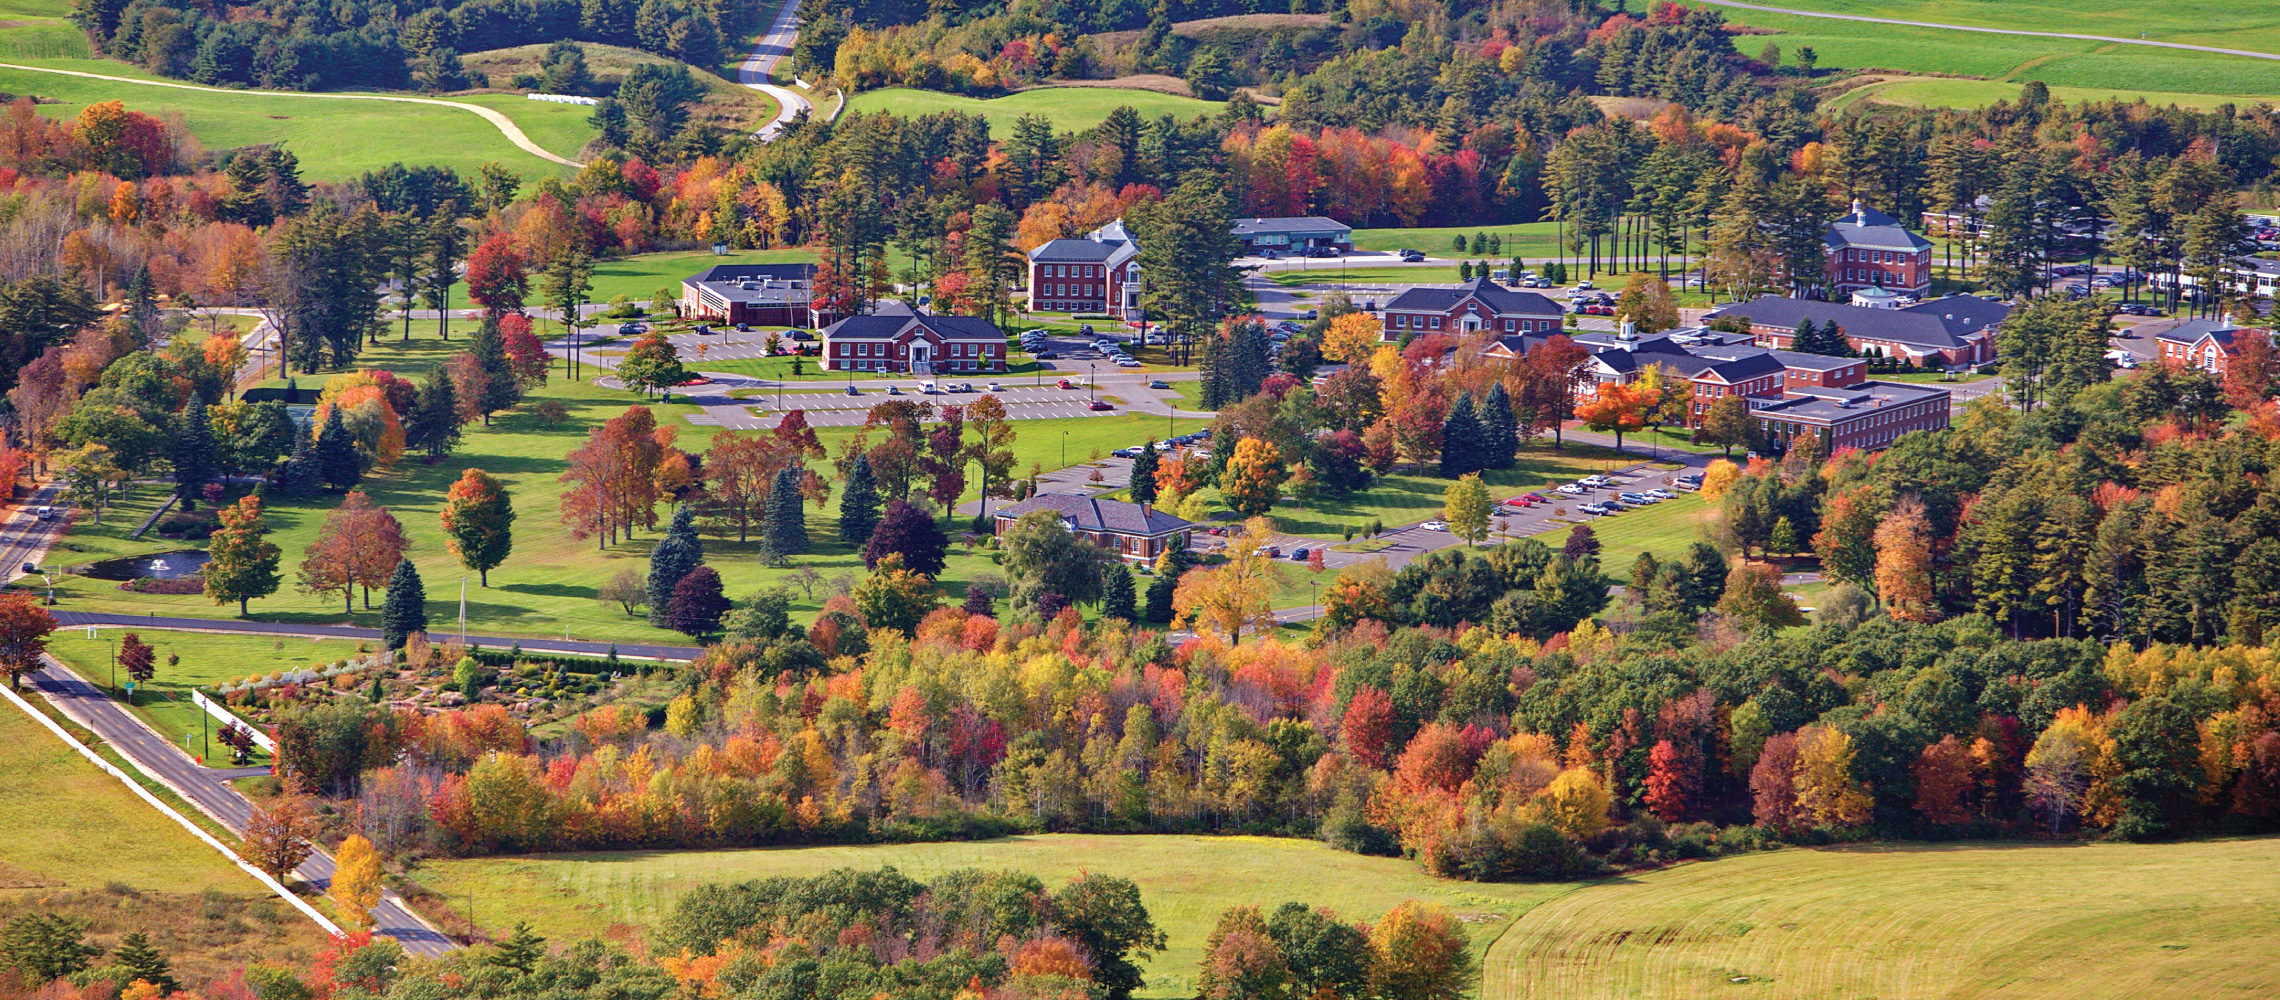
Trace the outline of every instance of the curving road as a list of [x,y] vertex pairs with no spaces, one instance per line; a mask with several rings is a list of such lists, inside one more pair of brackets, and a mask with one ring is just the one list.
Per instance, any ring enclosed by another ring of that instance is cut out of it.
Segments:
[[584,163],[560,156],[543,148],[529,138],[512,119],[497,110],[477,105],[430,98],[351,94],[316,93],[270,90],[234,90],[168,81],[158,81],[18,64],[0,63],[0,68],[53,74],[114,82],[241,96],[256,94],[264,96],[333,100],[362,100],[432,105],[471,112],[491,123],[515,145],[530,154],[555,163],[575,168],[582,167]]
[[1892,25],[2005,35],[2077,40],[2166,48],[2280,61],[2280,54],[2146,39],[2134,39],[2088,34],[1998,28],[1794,9],[1729,0],[1697,0],[1702,3],[1718,6],[1798,16]]
[[777,102],[779,112],[756,133],[762,141],[771,141],[779,135],[782,129],[802,112],[812,110],[812,104],[800,94],[772,83],[772,74],[777,64],[790,53],[798,32],[798,0],[785,0],[769,28],[738,68],[738,83],[761,92]]

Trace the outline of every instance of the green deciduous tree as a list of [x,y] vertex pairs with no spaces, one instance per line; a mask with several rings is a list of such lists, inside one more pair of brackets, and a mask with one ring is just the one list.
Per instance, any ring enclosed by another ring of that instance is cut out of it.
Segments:
[[512,548],[512,525],[515,518],[511,498],[500,481],[483,470],[470,468],[450,488],[440,516],[449,547],[466,568],[477,571],[483,587],[487,587],[487,571],[503,563]]

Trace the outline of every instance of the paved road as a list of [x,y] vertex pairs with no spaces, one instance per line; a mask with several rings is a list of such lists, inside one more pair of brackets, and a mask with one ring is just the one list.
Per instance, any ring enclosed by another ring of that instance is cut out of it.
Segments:
[[2280,54],[2144,39],[2133,39],[2089,34],[1996,28],[1792,9],[1730,0],[1701,0],[1713,5],[1798,16],[2003,35],[2054,38],[2177,49],[2269,60],[2280,60]]
[[530,154],[555,163],[573,167],[582,167],[584,163],[560,156],[541,147],[527,136],[513,120],[497,110],[479,105],[429,98],[354,94],[344,94],[267,90],[255,91],[222,89],[183,83],[132,78],[28,65],[0,63],[0,68],[78,77],[109,82],[180,89],[239,96],[254,94],[270,97],[378,101],[432,105],[465,111],[478,115],[494,126],[512,143]]
[[812,110],[812,105],[801,95],[789,89],[774,85],[771,81],[773,71],[780,60],[789,54],[797,38],[799,0],[786,0],[767,32],[738,67],[738,82],[747,87],[760,91],[776,101],[778,108],[776,116],[756,133],[762,141],[771,141],[781,134],[782,129],[803,112]]
[[[101,690],[48,656],[42,670],[29,675],[34,687],[75,722],[95,733],[141,770],[163,782],[217,822],[242,835],[255,807],[229,781],[234,778],[268,773],[266,768],[206,769],[149,728]],[[420,921],[393,891],[387,891],[375,913],[377,932],[399,941],[411,955],[437,957],[458,947],[451,940]],[[295,871],[301,878],[322,889],[328,888],[334,871],[333,858],[319,851]]]
[[[124,627],[189,631],[251,633],[292,637],[379,640],[380,630],[360,627],[267,622],[232,619],[210,619],[60,610],[51,613],[65,627]],[[520,643],[525,653],[551,653],[604,656],[614,649],[621,657],[642,659],[691,660],[702,652],[701,648],[643,644],[618,644],[476,635],[465,636],[467,644],[502,650]],[[438,640],[451,636],[449,630],[439,629],[430,635]]]

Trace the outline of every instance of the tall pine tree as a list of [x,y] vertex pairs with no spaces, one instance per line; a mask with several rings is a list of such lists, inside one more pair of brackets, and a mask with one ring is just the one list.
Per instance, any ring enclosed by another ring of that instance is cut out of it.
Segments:
[[674,588],[684,576],[703,562],[703,552],[693,524],[693,509],[687,505],[679,505],[676,509],[666,535],[653,547],[650,557],[650,571],[645,586],[650,624],[661,628],[670,627],[669,608]]
[[881,502],[874,473],[866,455],[857,455],[852,464],[842,490],[838,531],[841,539],[858,548],[867,544],[880,519]]
[[1155,449],[1155,443],[1152,439],[1144,443],[1132,464],[1129,496],[1133,502],[1152,503],[1157,499],[1155,476],[1159,466],[1159,457]]
[[407,558],[399,561],[389,580],[381,614],[381,628],[386,649],[403,649],[411,634],[426,631],[428,624],[425,606],[424,585],[412,560]]
[[1511,406],[1510,398],[1502,383],[1498,382],[1492,387],[1478,417],[1485,444],[1481,462],[1484,469],[1493,470],[1512,469],[1515,465],[1519,442],[1516,417]]
[[352,435],[346,428],[342,416],[342,408],[336,405],[330,408],[325,424],[316,441],[313,455],[318,473],[326,486],[345,492],[358,484],[363,473],[362,460],[356,449]]
[[297,500],[308,500],[317,497],[322,492],[324,484],[321,466],[316,456],[313,432],[306,424],[296,429],[296,443],[292,456],[276,470],[276,484],[286,497]]
[[461,432],[455,387],[445,366],[438,366],[430,371],[422,383],[406,424],[407,445],[425,450],[432,461],[439,461],[448,455],[460,440]]
[[765,507],[763,546],[765,557],[769,562],[780,565],[791,556],[805,553],[809,547],[801,494],[799,488],[804,471],[799,465],[788,465],[776,474]]
[[217,446],[210,426],[207,408],[203,400],[194,398],[177,418],[169,447],[169,456],[174,468],[177,494],[188,508],[200,495],[204,485],[214,480],[218,464]]
[[1443,477],[1453,479],[1482,470],[1486,444],[1470,393],[1461,393],[1444,422],[1440,472]]
[[485,373],[485,387],[480,407],[486,426],[490,425],[493,413],[511,408],[521,401],[522,389],[503,345],[503,337],[495,320],[486,319],[477,332],[473,351]]
[[1106,568],[1103,579],[1102,614],[1107,617],[1118,618],[1128,621],[1135,621],[1137,612],[1135,586],[1130,570],[1119,563]]

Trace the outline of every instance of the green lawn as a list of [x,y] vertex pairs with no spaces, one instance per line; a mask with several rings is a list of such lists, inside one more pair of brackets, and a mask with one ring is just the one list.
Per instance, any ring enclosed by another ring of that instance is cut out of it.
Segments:
[[[2002,101],[2017,101],[2021,84],[2011,82],[1928,78],[1904,80],[1877,86],[1861,100],[1914,107],[1980,108]],[[2067,102],[2118,100],[2127,102],[2142,98],[2156,106],[2174,105],[2199,110],[2211,110],[2223,104],[2250,105],[2274,100],[2271,94],[2244,94],[2233,91],[2198,93],[2067,86],[2049,87],[2055,100]]]
[[0,704],[0,834],[10,846],[0,857],[0,887],[72,886],[99,887],[116,880],[139,889],[183,893],[212,889],[235,893],[259,893],[259,884],[176,823],[158,814],[114,777],[104,773],[12,704]]
[[[1399,471],[1379,478],[1368,488],[1342,499],[1318,498],[1304,507],[1287,498],[1272,512],[1279,531],[1310,538],[1341,539],[1346,528],[1354,528],[1357,534],[1374,519],[1388,529],[1438,516],[1450,480],[1413,471]],[[1522,451],[1515,469],[1486,472],[1494,496],[1499,498],[1552,483],[1631,464],[1635,459],[1619,456],[1611,449],[1578,444],[1557,452],[1545,443]]]
[[1116,107],[1131,106],[1149,121],[1168,114],[1183,120],[1202,115],[1217,115],[1226,104],[1142,90],[1093,87],[1053,87],[1024,91],[989,100],[924,90],[893,88],[856,93],[849,101],[849,111],[873,113],[886,112],[913,117],[950,111],[982,115],[988,119],[994,136],[1003,139],[1010,136],[1014,122],[1021,116],[1035,114],[1051,118],[1057,131],[1083,131],[1099,125]]
[[1263,272],[1276,284],[1285,287],[1298,287],[1322,284],[1371,283],[1426,284],[1433,283],[1454,284],[1460,280],[1458,269],[1451,267],[1342,267],[1334,261],[1300,270],[1282,270]]
[[[2280,8],[2255,0],[2189,0],[2153,5],[2127,0],[1784,0],[1773,7],[1936,23],[2138,38],[2280,53]],[[2043,40],[2013,36],[1987,35],[1989,46],[2032,44]],[[1725,8],[1729,20],[1757,24],[1761,12]],[[1891,31],[1891,26],[1863,24],[1864,29]]]
[[[154,679],[136,692],[136,710],[159,730],[195,756],[222,759],[228,751],[217,742],[209,745],[202,741],[219,722],[206,722],[211,717],[189,701],[191,687],[211,688],[252,675],[323,666],[357,654],[359,643],[351,641],[107,628],[90,640],[84,630],[60,629],[49,650],[95,684],[106,687],[113,685],[113,657],[123,634],[132,632],[155,650],[157,664]],[[171,666],[166,663],[168,655],[179,655],[181,663]],[[123,686],[129,678],[119,669],[116,682]]]
[[[1588,524],[1602,546],[1600,557],[1602,568],[1619,583],[1627,579],[1633,561],[1641,551],[1651,551],[1661,559],[1676,558],[1695,541],[1708,540],[1707,529],[1713,514],[1699,492],[1680,492],[1679,498],[1609,516],[1593,517],[1572,513],[1575,506],[1588,500],[1584,498],[1562,498],[1558,506],[1567,507],[1576,523]],[[1562,546],[1573,527],[1566,525],[1533,536],[1556,548]]]
[[1372,920],[1407,898],[1432,900],[1468,917],[1476,956],[1520,914],[1563,891],[1559,885],[1465,883],[1432,879],[1407,860],[1342,854],[1311,841],[1240,837],[1045,835],[965,843],[685,852],[639,852],[434,861],[414,874],[418,880],[462,908],[471,901],[485,926],[500,927],[525,918],[541,933],[560,941],[616,929],[639,937],[668,913],[676,896],[701,884],[776,876],[816,874],[833,868],[891,866],[922,880],[962,867],[1019,869],[1054,887],[1085,871],[1135,880],[1152,918],[1170,937],[1170,948],[1145,965],[1149,981],[1142,996],[1193,997],[1195,972],[1209,928],[1223,910],[1240,904],[1272,908],[1289,899],[1335,908],[1347,920]]
[[1507,224],[1490,227],[1436,227],[1360,229],[1353,232],[1353,244],[1360,249],[1384,251],[1415,249],[1434,257],[1484,259],[1487,254],[1456,250],[1452,247],[1454,236],[1470,237],[1485,233],[1500,238],[1499,260],[1518,256],[1533,263],[1541,258],[1556,257],[1560,252],[1557,245],[1558,222]]
[[[606,304],[621,295],[646,306],[658,291],[669,288],[677,300],[683,280],[712,266],[724,264],[811,263],[817,259],[813,252],[801,249],[733,251],[725,255],[713,255],[709,250],[657,252],[607,259],[596,263],[588,301]],[[464,281],[455,283],[450,293],[456,309],[473,309]],[[550,320],[543,324],[547,331],[558,330]],[[555,107],[538,102],[522,102],[536,106]],[[532,305],[541,305],[534,290]]]
[[[481,467],[506,481],[518,513],[513,554],[484,590],[470,577],[467,585],[469,628],[499,634],[622,642],[684,642],[682,638],[593,601],[596,587],[621,569],[646,570],[646,556],[657,530],[608,548],[572,538],[557,518],[564,455],[585,439],[586,430],[640,400],[632,394],[588,385],[565,386],[558,375],[540,395],[564,402],[572,416],[565,426],[547,429],[526,413],[504,413],[490,429],[473,424],[452,459],[430,467],[413,458],[366,480],[366,491],[401,520],[426,583],[432,623],[456,620],[459,579],[465,574],[444,546],[438,517],[444,491],[465,467]],[[706,537],[707,561],[722,573],[730,596],[739,599],[764,586],[791,581],[801,566],[811,566],[825,578],[859,578],[864,571],[858,553],[836,538],[836,500],[824,510],[807,509],[812,551],[784,568],[762,566],[756,542],[740,543],[732,537]],[[1017,469],[1054,468],[1166,433],[1164,417],[1128,413],[1102,417],[1015,421]],[[141,542],[124,538],[156,502],[156,497],[141,497],[113,508],[99,527],[84,515],[50,561],[57,566],[79,565],[116,555],[141,555],[184,547],[153,536]],[[234,606],[217,606],[203,597],[128,594],[105,580],[59,575],[58,594],[66,609],[164,613],[206,617],[233,617]],[[288,586],[277,595],[253,602],[254,616],[269,620],[375,625],[377,611],[344,612],[336,598],[318,599]],[[288,581],[335,499],[310,504],[272,503],[268,518]],[[442,343],[423,331],[408,347],[394,341],[366,351],[363,367],[387,369],[414,379],[465,346],[464,338]],[[938,583],[955,600],[977,573],[998,571],[985,555],[957,547]],[[686,424],[690,405],[655,403],[661,423],[679,427],[679,446],[700,452],[716,429]],[[831,592],[828,584],[794,592],[798,609],[813,612]],[[822,428],[818,435],[833,452],[854,428]],[[1202,420],[1182,420],[1173,425],[1183,431],[1204,427]],[[660,529],[670,510],[659,507]]]
[[2280,993],[2280,878],[2280,838],[2194,843],[2132,844],[1919,844],[1814,850],[1792,849],[1680,866],[1585,886],[1545,902],[1522,917],[1490,950],[1482,1000],[1558,997],[1566,1000],[1873,997],[1888,1000],[2000,997],[2028,1000],[2178,1000]]
[[[42,114],[68,121],[89,104],[120,98],[132,109],[159,116],[180,112],[199,141],[212,150],[281,141],[298,156],[304,178],[314,181],[345,181],[398,161],[452,167],[464,176],[473,176],[484,161],[501,161],[528,177],[567,173],[570,169],[538,158],[513,145],[496,127],[469,111],[424,104],[314,97],[255,91],[225,93],[95,79],[24,70],[0,69],[0,90],[40,95]],[[534,141],[567,156],[566,130],[536,103],[517,99],[515,108],[499,104],[514,120],[532,123]],[[83,58],[63,58],[61,52],[41,60],[42,66],[141,79],[149,75],[127,63]],[[53,48],[55,25],[8,29],[20,47]]]

